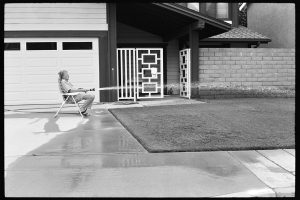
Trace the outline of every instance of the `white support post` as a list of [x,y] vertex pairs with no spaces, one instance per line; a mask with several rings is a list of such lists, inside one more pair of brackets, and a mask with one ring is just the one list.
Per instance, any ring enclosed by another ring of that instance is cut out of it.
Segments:
[[127,57],[127,50],[123,51],[125,52],[125,97],[128,98],[128,82],[127,69],[128,65],[127,67],[127,60],[128,62]]
[[133,51],[133,71],[134,77],[133,75],[134,81],[134,102],[136,102],[137,94],[137,85],[138,83],[136,81],[136,52],[135,50],[131,50]]
[[119,51],[121,50],[117,49],[117,86],[118,100],[118,102],[120,98],[119,85],[119,67],[120,69],[119,62]]
[[129,55],[129,89],[130,87],[129,92],[129,96],[132,97],[132,74],[131,70],[132,66],[131,57],[131,50],[127,50]]
[[123,82],[123,54],[124,50],[121,50],[120,63],[121,69],[120,67],[121,73],[121,98],[125,97],[123,95],[123,87],[124,89]]

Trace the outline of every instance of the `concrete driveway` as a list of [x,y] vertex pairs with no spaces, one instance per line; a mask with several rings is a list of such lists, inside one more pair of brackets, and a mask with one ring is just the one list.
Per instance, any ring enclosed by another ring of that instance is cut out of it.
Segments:
[[[295,149],[285,149],[258,151],[233,151],[174,153],[148,153],[106,109],[110,107],[96,106],[91,117],[82,119],[78,114],[73,114],[76,110],[72,108],[66,108],[68,113],[61,114],[56,118],[52,118],[57,108],[31,109],[20,111],[5,111],[5,197],[12,197],[151,197],[239,197],[268,196],[293,196],[295,191]],[[141,104],[122,106],[141,106]]]

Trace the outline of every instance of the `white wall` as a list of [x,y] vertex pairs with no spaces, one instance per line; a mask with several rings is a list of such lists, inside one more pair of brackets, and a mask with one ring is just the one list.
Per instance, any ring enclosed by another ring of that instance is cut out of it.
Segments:
[[4,11],[4,31],[39,30],[108,30],[106,11],[106,3],[6,3]]
[[262,44],[258,47],[263,48],[295,48],[295,26],[296,28],[295,19],[295,4],[291,3],[251,3],[247,8],[247,22],[248,28],[258,32],[269,37],[272,41],[267,44]]

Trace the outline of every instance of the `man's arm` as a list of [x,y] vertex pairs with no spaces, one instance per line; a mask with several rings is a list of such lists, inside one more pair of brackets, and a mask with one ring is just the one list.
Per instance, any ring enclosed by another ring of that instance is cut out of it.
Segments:
[[69,92],[85,92],[89,91],[89,89],[79,88],[77,89],[70,89]]
[[62,88],[65,93],[80,92],[84,92],[91,91],[90,89],[80,88],[74,88],[72,84],[65,82],[67,81],[62,80],[61,82]]

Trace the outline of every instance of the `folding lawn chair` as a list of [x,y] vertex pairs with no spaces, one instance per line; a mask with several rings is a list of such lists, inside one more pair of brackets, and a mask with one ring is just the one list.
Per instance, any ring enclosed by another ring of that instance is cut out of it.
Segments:
[[[79,92],[69,93],[64,93],[62,90],[60,82],[59,84],[59,90],[62,96],[63,100],[63,101],[59,109],[54,116],[54,118],[56,117],[64,105],[65,104],[76,104],[77,108],[78,108],[78,112],[79,112],[82,118],[83,118],[83,116],[81,112],[80,111],[79,103],[75,101],[74,95],[75,96],[79,94]],[[70,98],[71,96],[71,99],[74,101],[72,102],[68,102],[68,99]]]

